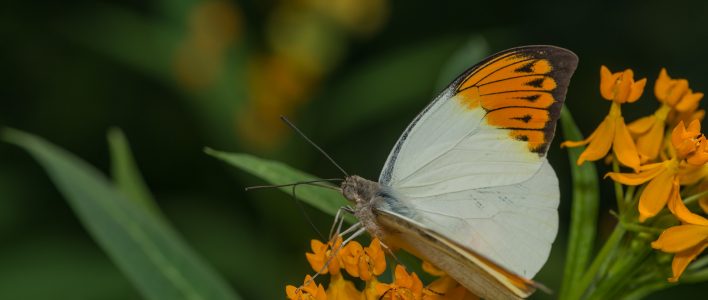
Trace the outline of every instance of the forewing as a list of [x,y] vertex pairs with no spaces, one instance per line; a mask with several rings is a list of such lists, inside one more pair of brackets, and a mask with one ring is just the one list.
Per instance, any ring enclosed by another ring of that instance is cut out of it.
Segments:
[[399,139],[389,156],[379,179],[380,183],[400,189],[408,189],[411,193],[432,195],[444,192],[480,187],[499,186],[523,181],[536,172],[551,142],[570,78],[577,64],[577,57],[570,51],[560,48],[548,46],[529,46],[508,50],[489,57],[460,76],[414,119]]

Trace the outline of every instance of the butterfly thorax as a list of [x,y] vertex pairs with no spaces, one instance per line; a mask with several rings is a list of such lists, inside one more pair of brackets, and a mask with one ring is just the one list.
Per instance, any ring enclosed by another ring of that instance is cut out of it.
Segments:
[[371,181],[355,175],[347,177],[343,182],[341,186],[343,196],[355,205],[354,214],[366,229],[374,236],[382,238],[383,233],[381,228],[376,224],[376,208],[384,204],[386,200],[382,196],[382,186],[377,182]]

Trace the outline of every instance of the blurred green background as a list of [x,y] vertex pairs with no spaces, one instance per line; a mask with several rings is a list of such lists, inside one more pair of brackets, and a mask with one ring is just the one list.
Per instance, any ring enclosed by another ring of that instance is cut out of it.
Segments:
[[[708,44],[708,28],[702,21],[708,13],[708,1],[596,1],[585,3],[565,1],[451,1],[444,3],[395,0],[320,0],[274,1],[183,0],[141,1],[78,1],[40,2],[7,0],[0,11],[0,64],[4,70],[0,92],[0,123],[42,136],[107,172],[109,162],[106,133],[112,125],[124,129],[143,175],[169,220],[187,240],[246,299],[283,299],[285,284],[299,284],[310,269],[303,255],[316,235],[290,196],[277,191],[244,192],[243,187],[262,183],[202,153],[203,146],[277,159],[324,178],[338,176],[337,170],[280,122],[279,115],[287,115],[349,171],[374,180],[396,139],[411,119],[456,75],[485,56],[507,48],[529,44],[552,44],[570,49],[580,56],[580,64],[568,90],[567,103],[585,134],[590,133],[606,113],[610,103],[599,98],[599,65],[606,64],[613,72],[632,67],[639,78],[648,77],[650,84],[640,102],[625,106],[624,115],[630,121],[657,108],[651,88],[660,68],[667,67],[671,76],[688,78],[694,91],[708,91],[708,61],[703,60]],[[0,299],[133,299],[140,295],[90,237],[40,166],[22,150],[0,143]],[[557,291],[561,276],[569,205],[569,175],[566,155],[556,144],[549,155],[562,184],[561,229],[550,260],[537,279]],[[613,202],[609,185],[604,181],[601,237],[612,227],[613,220],[607,213]],[[681,286],[663,291],[653,298],[688,296],[708,288],[705,284]],[[313,209],[306,210],[319,229],[326,230],[333,218]]]

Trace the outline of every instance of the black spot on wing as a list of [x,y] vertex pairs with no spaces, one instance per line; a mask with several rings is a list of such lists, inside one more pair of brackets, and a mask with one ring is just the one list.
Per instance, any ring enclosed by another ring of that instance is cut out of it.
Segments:
[[533,67],[536,62],[536,60],[534,60],[514,70],[516,72],[528,73],[532,73],[533,71]]
[[532,116],[527,114],[522,117],[514,117],[511,119],[518,120],[519,120],[525,123],[528,123],[532,118]]
[[544,80],[545,82],[545,77],[541,77],[543,78],[538,78],[530,81],[525,84],[528,86],[529,86],[537,88],[542,88],[543,84]]

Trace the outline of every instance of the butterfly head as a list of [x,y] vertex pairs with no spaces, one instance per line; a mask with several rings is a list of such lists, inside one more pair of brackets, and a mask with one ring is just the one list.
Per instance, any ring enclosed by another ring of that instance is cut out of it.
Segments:
[[376,222],[376,215],[375,211],[376,207],[380,205],[383,200],[379,195],[382,189],[378,182],[371,181],[355,175],[346,177],[341,186],[343,196],[355,205],[354,210],[354,214],[371,235],[376,237],[383,238],[383,231]]
[[376,182],[370,181],[354,174],[345,178],[341,185],[343,196],[348,200],[358,206],[368,204],[375,197],[380,189],[380,185]]

